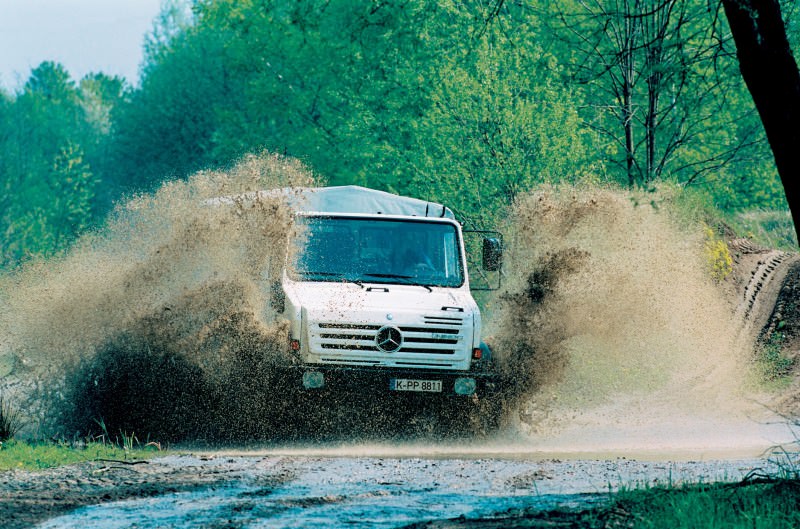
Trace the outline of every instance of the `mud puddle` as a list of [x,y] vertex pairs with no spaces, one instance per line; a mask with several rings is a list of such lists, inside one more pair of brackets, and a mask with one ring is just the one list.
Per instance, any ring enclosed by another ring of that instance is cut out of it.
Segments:
[[478,457],[475,451],[470,458],[411,457],[320,457],[271,455],[265,456],[184,456],[163,458],[153,462],[159,465],[203,469],[248,468],[247,473],[191,491],[175,493],[149,498],[113,502],[83,508],[40,524],[39,528],[113,529],[127,527],[147,528],[242,527],[262,528],[323,527],[401,527],[415,522],[460,517],[472,518],[522,507],[549,509],[556,507],[584,507],[606,500],[608,492],[622,487],[740,479],[755,470],[778,471],[778,463],[762,458],[726,460],[650,461],[623,459],[503,459]]

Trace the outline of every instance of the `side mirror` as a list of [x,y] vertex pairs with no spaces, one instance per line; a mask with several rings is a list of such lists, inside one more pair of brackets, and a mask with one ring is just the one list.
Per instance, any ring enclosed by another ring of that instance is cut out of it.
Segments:
[[491,237],[483,238],[482,257],[483,261],[482,264],[484,269],[488,271],[497,271],[501,269],[503,253],[502,242],[499,238]]

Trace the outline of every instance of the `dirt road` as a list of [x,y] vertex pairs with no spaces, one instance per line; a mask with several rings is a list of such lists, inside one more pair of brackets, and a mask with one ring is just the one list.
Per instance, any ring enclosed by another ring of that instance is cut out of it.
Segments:
[[40,472],[10,472],[0,476],[0,516],[6,529],[29,527],[93,529],[179,527],[399,527],[432,520],[462,517],[473,518],[524,507],[549,508],[588,505],[605,501],[607,491],[628,485],[740,479],[756,469],[776,471],[776,462],[762,457],[699,460],[686,457],[672,460],[609,458],[561,458],[511,452],[500,454],[477,447],[447,450],[431,447],[350,446],[334,448],[231,451],[165,457],[138,464],[101,461]]

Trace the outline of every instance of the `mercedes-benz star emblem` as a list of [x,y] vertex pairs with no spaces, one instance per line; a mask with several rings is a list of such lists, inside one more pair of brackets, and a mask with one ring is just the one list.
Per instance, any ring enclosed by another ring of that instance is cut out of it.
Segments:
[[377,331],[376,338],[376,344],[379,350],[388,353],[392,353],[398,351],[402,344],[402,334],[398,328],[391,326],[384,326]]

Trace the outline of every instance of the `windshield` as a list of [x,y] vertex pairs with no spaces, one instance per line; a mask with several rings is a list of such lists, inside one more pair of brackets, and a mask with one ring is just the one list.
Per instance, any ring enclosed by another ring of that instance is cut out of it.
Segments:
[[463,275],[456,227],[450,223],[330,217],[298,217],[299,231],[293,265],[288,268],[294,279],[309,281],[347,281],[377,283],[410,284],[426,286],[457,287],[463,284]]

